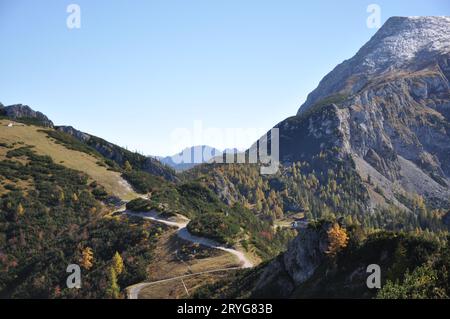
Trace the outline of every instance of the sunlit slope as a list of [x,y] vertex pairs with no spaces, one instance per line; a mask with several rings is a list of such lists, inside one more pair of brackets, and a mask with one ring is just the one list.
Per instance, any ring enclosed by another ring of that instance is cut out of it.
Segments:
[[[120,173],[108,170],[107,168],[100,165],[101,159],[89,154],[74,150],[71,150],[60,144],[55,143],[53,139],[49,138],[45,132],[39,131],[43,128],[37,126],[18,124],[8,128],[9,120],[0,120],[0,143],[11,145],[15,143],[23,143],[24,145],[33,146],[33,150],[40,155],[47,155],[51,157],[54,162],[65,166],[69,168],[81,171],[87,174],[91,179],[96,181],[105,188],[106,192],[124,199],[131,199],[137,197],[137,195],[125,180],[121,178]],[[0,160],[4,160],[7,150],[0,148]]]

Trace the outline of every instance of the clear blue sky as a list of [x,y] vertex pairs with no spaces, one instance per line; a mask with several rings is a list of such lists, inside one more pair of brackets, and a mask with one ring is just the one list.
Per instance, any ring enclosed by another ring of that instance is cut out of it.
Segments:
[[[6,105],[17,103],[27,104],[45,113],[57,124],[71,125],[131,149],[154,155],[167,155],[172,152],[170,134],[177,128],[192,128],[195,120],[201,120],[205,127],[269,128],[285,118],[295,114],[309,92],[316,87],[321,78],[337,64],[353,55],[377,31],[366,26],[368,4],[375,3],[381,6],[382,23],[392,15],[450,15],[450,5],[448,0],[406,1],[336,1],[194,0],[128,1],[74,0],[68,1],[0,0],[0,102]],[[66,24],[66,8],[71,2],[81,6],[81,29],[67,29]],[[220,148],[229,145],[212,145]]]

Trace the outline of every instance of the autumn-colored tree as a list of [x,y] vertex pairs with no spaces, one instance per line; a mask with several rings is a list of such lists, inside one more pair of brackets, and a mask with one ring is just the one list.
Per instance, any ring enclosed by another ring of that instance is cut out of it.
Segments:
[[128,162],[130,161],[125,161],[124,166],[125,171],[129,172],[130,171],[132,170],[132,167],[130,163]]
[[55,298],[59,298],[61,295],[61,289],[59,285],[58,285],[54,288],[53,293],[53,297]]
[[275,205],[274,210],[273,209],[275,216],[275,218],[279,219],[283,217],[284,213],[283,215],[283,210],[277,205]]
[[17,207],[17,213],[19,216],[23,216],[23,215],[25,211],[25,210],[21,203],[19,203]]
[[92,249],[89,247],[87,247],[82,250],[82,254],[80,262],[81,266],[82,267],[87,270],[89,270],[93,265],[94,255]]
[[59,203],[60,203],[64,202],[65,198],[64,190],[59,186],[57,186],[55,192]]
[[333,256],[337,254],[338,251],[347,246],[349,238],[345,229],[341,227],[338,223],[334,223],[333,225],[327,232],[329,244],[328,249],[326,253]]
[[77,194],[75,193],[73,193],[72,196],[72,201],[74,202],[78,202],[79,199]]
[[123,272],[124,266],[123,260],[121,256],[118,252],[116,252],[113,258],[113,266],[115,271],[117,275],[119,275]]
[[257,202],[259,201],[263,201],[265,198],[264,193],[261,189],[261,188],[258,187],[256,190],[255,194],[255,198]]

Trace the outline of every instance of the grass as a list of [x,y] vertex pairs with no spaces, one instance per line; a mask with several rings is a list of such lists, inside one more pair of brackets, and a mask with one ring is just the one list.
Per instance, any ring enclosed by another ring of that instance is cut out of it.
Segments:
[[[163,233],[159,239],[156,247],[154,251],[154,256],[159,256],[152,261],[148,269],[148,281],[151,282],[189,274],[219,269],[235,267],[239,266],[238,260],[231,254],[214,249],[201,246],[196,248],[196,252],[192,258],[186,258],[184,254],[186,247],[192,252],[192,244],[179,238],[175,233],[175,228],[174,230]],[[186,293],[182,284],[181,280],[174,280],[145,287],[140,291],[139,298],[148,299],[168,299],[187,298]],[[189,291],[193,291],[202,285],[209,284],[221,279],[227,272],[221,272],[208,275],[198,275],[184,279],[184,281]]]
[[[55,163],[59,163],[66,167],[84,172],[93,180],[94,180],[104,187],[107,192],[123,199],[131,199],[138,196],[125,181],[121,178],[120,173],[111,171],[106,168],[98,164],[99,159],[92,155],[79,151],[69,149],[62,145],[47,137],[46,133],[41,131],[42,127],[30,126],[22,126],[6,127],[10,121],[0,120],[0,143],[11,145],[14,143],[22,143],[26,145],[34,146],[33,149],[38,155],[47,155],[51,157]],[[5,148],[0,147],[0,159],[4,159]]]
[[[229,271],[216,272],[218,273],[195,275],[181,279],[160,283],[143,288],[140,292],[138,297],[141,299],[184,299],[192,297],[195,291],[205,285],[211,285],[229,276]],[[189,295],[185,292],[187,288]]]
[[159,239],[154,255],[158,257],[151,264],[148,269],[148,275],[149,281],[156,281],[183,275],[191,273],[195,273],[223,268],[238,267],[240,263],[234,255],[214,249],[201,246],[199,248],[205,250],[201,253],[203,258],[199,258],[198,253],[189,259],[183,258],[183,246],[187,245],[189,247],[190,243],[179,238],[175,233],[175,228],[173,231],[164,233]]

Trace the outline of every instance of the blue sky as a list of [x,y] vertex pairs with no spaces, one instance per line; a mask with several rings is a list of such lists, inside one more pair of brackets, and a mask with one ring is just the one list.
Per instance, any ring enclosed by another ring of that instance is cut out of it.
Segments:
[[[367,6],[372,3],[380,5],[382,22],[393,15],[450,15],[450,5],[447,0],[409,1],[336,1],[194,0],[128,1],[76,0],[66,1],[0,0],[0,102],[6,105],[17,103],[27,104],[47,114],[56,124],[70,125],[131,149],[154,155],[167,155],[174,152],[172,133],[178,128],[192,129],[195,121],[202,121],[203,127],[232,128],[269,128],[285,118],[295,114],[309,92],[315,88],[322,77],[343,60],[351,57],[377,31],[366,26]],[[67,29],[67,5],[77,3],[81,9],[81,29]],[[218,142],[214,146],[220,148],[233,146]]]

